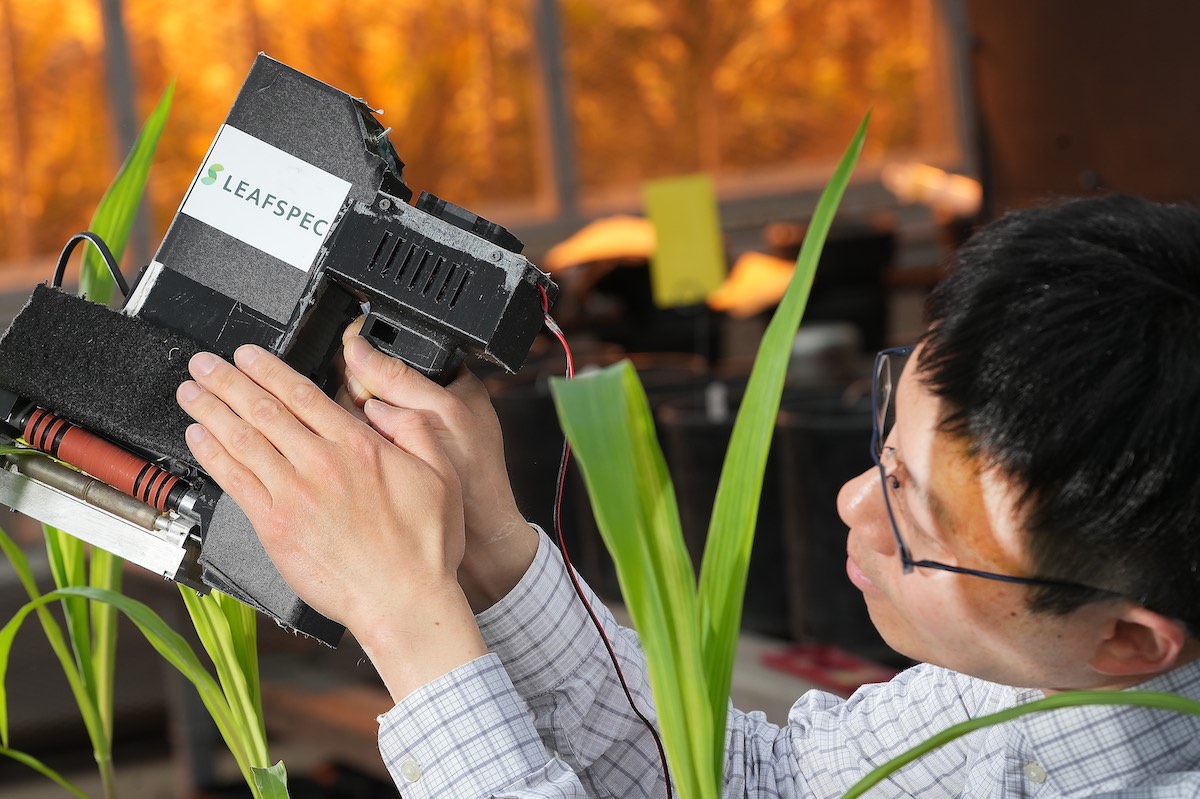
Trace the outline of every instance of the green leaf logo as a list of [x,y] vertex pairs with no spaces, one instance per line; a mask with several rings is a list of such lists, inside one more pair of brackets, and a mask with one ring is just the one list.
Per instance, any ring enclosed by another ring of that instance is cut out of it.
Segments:
[[217,181],[219,172],[225,170],[224,166],[218,163],[214,163],[209,166],[206,177],[201,178],[201,182],[205,185],[212,185]]

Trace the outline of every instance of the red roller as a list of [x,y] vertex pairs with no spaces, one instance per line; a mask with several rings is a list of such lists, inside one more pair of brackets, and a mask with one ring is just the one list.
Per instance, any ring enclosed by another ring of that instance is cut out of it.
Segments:
[[24,428],[24,437],[27,443],[162,511],[176,509],[180,498],[189,487],[179,478],[157,467],[151,463],[41,408],[37,408],[29,416]]

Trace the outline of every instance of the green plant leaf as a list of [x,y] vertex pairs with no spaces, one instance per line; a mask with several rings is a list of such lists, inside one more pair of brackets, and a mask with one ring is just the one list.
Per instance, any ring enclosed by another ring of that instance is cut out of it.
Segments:
[[[86,584],[87,568],[83,543],[78,539],[49,525],[42,525],[51,572],[55,585],[59,588]],[[94,661],[92,654],[88,603],[78,598],[64,598],[62,604],[68,636],[74,655],[75,664],[79,671],[88,696],[95,698],[95,684]]]
[[0,547],[8,558],[14,569],[19,581],[30,599],[36,598],[41,593],[38,587],[26,554],[4,530],[0,527]]
[[155,650],[196,687],[198,694],[238,764],[247,785],[254,786],[252,769],[266,764],[266,758],[256,759],[255,745],[250,739],[253,735],[254,724],[238,714],[238,709],[229,702],[217,681],[205,668],[188,643],[148,606],[126,595],[90,587],[69,587],[46,594],[26,604],[0,632],[0,675],[7,664],[6,640],[10,646],[15,629],[29,612],[46,603],[67,596],[77,596],[93,601],[109,603],[131,620]]
[[572,381],[555,379],[550,382],[562,427],[576,452],[602,536],[614,560],[623,596],[645,649],[651,686],[672,774],[682,799],[714,799],[723,782],[725,724],[734,657],[762,481],[792,343],[808,297],[820,251],[863,144],[870,114],[866,115],[818,203],[790,285],[763,340],[735,426],[719,486],[698,586],[683,542],[673,488],[655,434],[652,416],[634,369],[627,361]]
[[[95,702],[101,718],[105,739],[112,742],[114,730],[114,696],[117,638],[117,617],[111,606],[105,603],[89,602],[92,638],[91,647],[95,685]],[[96,588],[118,592],[122,589],[122,573],[123,559],[100,548],[92,548],[91,556],[89,584]]]
[[1088,705],[1120,705],[1149,707],[1200,716],[1200,702],[1171,693],[1129,690],[1125,691],[1073,691],[1057,694],[953,725],[871,771],[843,795],[843,799],[855,799],[905,765],[934,749],[968,733],[1032,713]]
[[254,780],[262,799],[288,799],[287,778],[286,770],[282,761],[278,761],[275,765],[268,768],[253,768],[253,774]]
[[574,447],[593,505],[599,529],[614,559],[622,593],[647,654],[650,679],[667,756],[680,797],[717,797],[716,788],[708,778],[707,759],[712,729],[696,622],[695,576],[682,536],[673,487],[657,442],[649,406],[633,367],[626,361],[571,381],[552,380],[552,389],[563,428]]
[[39,760],[29,755],[0,745],[0,756],[8,757],[29,767],[51,780],[80,799],[89,799],[89,797],[73,784]]
[[233,651],[235,655],[239,670],[243,675],[248,694],[248,712],[259,720],[261,737],[265,743],[266,735],[261,693],[261,684],[257,645],[257,614],[253,609],[229,596],[219,592],[212,592],[229,626]]
[[[21,549],[4,531],[0,529],[0,546],[12,563],[32,603],[37,602],[36,609],[44,632],[63,670],[90,737],[101,735],[103,726],[99,714],[85,686],[60,626],[44,605],[44,596],[40,594],[27,559]],[[19,619],[15,616],[0,632],[0,742],[6,747],[9,743],[6,680],[7,667],[13,639],[28,610],[22,610]]]
[[[239,656],[239,644],[235,639],[228,620],[221,606],[221,595],[216,591],[204,597],[181,585],[180,591],[201,642],[215,666],[223,693],[234,715],[239,721],[239,744],[246,752],[250,764],[265,764],[268,759],[261,705],[256,705],[253,697],[258,690],[251,691],[248,678]],[[257,677],[256,654],[253,675]]]
[[[119,263],[123,254],[143,197],[150,168],[162,133],[166,124],[173,98],[174,81],[170,82],[146,121],[118,174],[100,201],[88,228],[104,240]],[[80,294],[102,304],[110,304],[112,297],[114,284],[104,260],[94,248],[85,244],[82,273],[80,283]]]
[[700,633],[715,735],[712,742],[717,784],[721,785],[724,759],[724,731],[739,629],[764,474],[793,343],[807,303],[821,253],[834,218],[862,149],[871,113],[863,119],[819,198],[805,236],[791,282],[764,334],[732,432],[715,499],[701,567],[698,593]]

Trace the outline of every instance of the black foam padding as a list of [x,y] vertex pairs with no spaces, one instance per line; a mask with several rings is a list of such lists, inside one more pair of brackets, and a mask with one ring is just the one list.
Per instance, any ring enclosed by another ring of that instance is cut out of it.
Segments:
[[[153,457],[163,456],[198,467],[185,445],[184,432],[191,420],[175,403],[175,388],[189,377],[186,364],[201,347],[191,339],[43,284],[36,287],[27,303],[0,340],[0,386],[123,446]],[[216,508],[206,521],[200,559],[204,582],[274,617],[280,624],[335,646],[344,629],[311,609],[293,593],[268,558],[242,509],[227,495],[210,498],[207,480],[202,482],[203,505],[215,500]]]
[[281,626],[307,635],[335,648],[344,632],[344,627],[318,613],[298,598],[270,560],[243,510],[226,494],[218,500],[204,538],[199,562],[203,570],[202,578],[205,583],[275,618]]
[[189,378],[187,363],[201,346],[183,335],[126,315],[44,284],[36,286],[29,300],[0,340],[0,386],[9,390],[85,428],[151,456],[164,456],[196,465],[185,443],[184,432],[191,420],[176,403],[175,392],[180,383]]

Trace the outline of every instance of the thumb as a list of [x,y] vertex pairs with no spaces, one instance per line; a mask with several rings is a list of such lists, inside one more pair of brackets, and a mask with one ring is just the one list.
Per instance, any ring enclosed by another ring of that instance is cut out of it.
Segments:
[[389,356],[376,349],[362,336],[352,336],[347,339],[343,350],[347,368],[348,382],[355,398],[364,400],[371,396],[377,397],[394,406],[420,406],[428,395],[436,394],[441,388],[417,371],[400,360]]
[[377,399],[370,399],[363,405],[363,411],[369,423],[383,437],[404,451],[442,472],[452,471],[449,460],[431,423],[422,412],[407,408],[398,408]]

